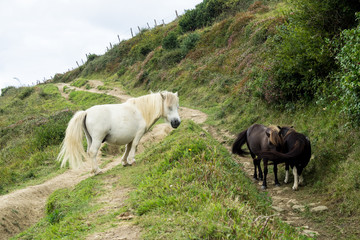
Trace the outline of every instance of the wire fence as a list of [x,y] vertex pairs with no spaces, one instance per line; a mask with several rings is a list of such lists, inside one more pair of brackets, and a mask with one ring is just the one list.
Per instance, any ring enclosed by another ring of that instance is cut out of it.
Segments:
[[[155,19],[153,23],[148,22],[142,26],[136,26],[135,28],[131,27],[129,29],[126,33],[130,38],[126,38],[122,39],[118,33],[116,42],[109,42],[109,46],[106,47],[106,52],[105,50],[104,54],[111,49],[116,45],[121,43],[123,41],[128,40],[136,36],[141,33],[144,29],[148,30],[153,29],[160,26],[165,26],[166,24],[171,22],[177,19],[183,14],[184,14],[186,10],[185,10],[179,14],[177,10],[175,10],[174,15],[163,18],[159,21]],[[83,58],[79,60],[81,61],[75,60],[76,66],[71,68],[68,68],[68,72],[80,67],[85,64],[88,58],[91,53],[87,53],[85,54],[86,60],[85,62]],[[41,80],[37,80],[36,83],[31,84],[33,85],[29,85],[27,86],[31,86],[52,82],[54,77],[55,76],[50,76],[50,78],[45,77]],[[61,73],[65,75],[66,72]]]

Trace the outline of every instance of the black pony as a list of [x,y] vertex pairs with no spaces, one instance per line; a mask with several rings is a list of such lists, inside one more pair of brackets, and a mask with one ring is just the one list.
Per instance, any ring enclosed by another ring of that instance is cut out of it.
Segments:
[[284,182],[287,183],[289,174],[289,166],[291,166],[293,170],[294,180],[293,190],[297,190],[300,182],[300,185],[303,181],[302,172],[309,162],[311,157],[311,146],[309,138],[302,134],[297,132],[291,127],[281,127],[279,134],[283,137],[284,143],[284,147],[283,151],[273,150],[265,150],[258,154],[263,158],[266,158],[272,161],[285,161],[286,176]]
[[[271,152],[282,151],[283,141],[279,134],[279,131],[278,127],[272,126],[268,127],[258,124],[253,124],[252,126],[238,134],[237,138],[233,144],[232,149],[232,153],[237,154],[241,156],[248,153],[242,150],[241,147],[246,143],[251,155],[253,159],[254,169],[254,179],[258,179],[257,176],[257,168],[259,171],[259,177],[261,181],[263,177],[263,183],[262,188],[266,189],[267,186],[266,179],[268,171],[268,158],[264,157],[259,157],[260,152]],[[277,162],[273,160],[274,164],[275,184],[280,186],[277,176]],[[261,169],[260,163],[263,158],[264,166],[264,179]]]

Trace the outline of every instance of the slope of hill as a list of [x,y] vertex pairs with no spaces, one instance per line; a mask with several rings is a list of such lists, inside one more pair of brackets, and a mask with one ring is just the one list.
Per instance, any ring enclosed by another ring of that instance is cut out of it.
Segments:
[[[200,26],[193,26],[191,31],[184,30],[184,19],[190,18],[194,14],[209,14],[214,12],[210,3],[217,1],[205,1],[197,7],[197,12],[186,15],[173,23],[150,30],[144,30],[134,38],[116,45],[103,56],[92,56],[83,67],[62,75],[57,75],[54,81],[69,81],[75,79],[98,78],[104,81],[105,87],[120,86],[125,88],[134,95],[139,95],[151,90],[165,89],[173,91],[179,91],[182,102],[202,110],[210,114],[209,122],[235,133],[246,128],[255,122],[267,124],[292,125],[299,131],[309,136],[312,142],[314,157],[305,173],[312,187],[331,196],[341,207],[341,211],[352,215],[359,207],[359,182],[356,177],[359,173],[359,148],[357,144],[359,138],[357,110],[358,102],[356,93],[358,84],[354,78],[349,77],[358,70],[347,65],[345,80],[341,80],[345,65],[336,65],[341,56],[336,54],[352,46],[357,49],[350,40],[338,36],[345,27],[356,29],[355,12],[360,10],[360,5],[352,1],[327,0],[328,5],[318,5],[311,1],[303,0],[286,2],[279,1],[255,2],[235,11],[230,11],[220,0],[217,21],[212,18]],[[335,11],[337,15],[336,21],[328,16]],[[356,55],[348,54],[356,66]],[[340,36],[349,35],[351,31],[344,30]],[[340,83],[347,80],[346,86]]]
[[[356,238],[360,233],[354,222],[359,222],[360,172],[360,156],[358,118],[359,89],[357,77],[359,58],[348,49],[360,50],[353,37],[359,30],[355,20],[355,12],[360,10],[359,2],[349,1],[326,0],[327,4],[317,4],[310,0],[294,1],[245,1],[246,5],[239,5],[237,0],[232,1],[208,0],[172,23],[149,30],[144,30],[133,38],[116,45],[102,56],[90,55],[86,63],[73,71],[55,76],[52,83],[67,82],[75,86],[87,86],[89,79],[97,79],[105,84],[98,89],[111,91],[115,86],[124,89],[134,96],[161,89],[178,91],[183,104],[200,109],[209,115],[207,123],[235,134],[245,129],[253,123],[292,125],[310,138],[313,150],[313,157],[305,171],[306,186],[300,189],[300,194],[325,203],[331,210],[320,214],[310,212],[308,207],[301,214],[317,224],[335,238]],[[74,110],[102,103],[114,103],[120,100],[106,95],[95,95],[79,91],[69,92],[69,102],[62,98],[56,86],[51,83],[28,88],[5,88],[1,97],[0,120],[1,131],[0,172],[0,190],[3,194],[26,182],[33,184],[34,180],[46,178],[50,173],[59,172],[58,165],[52,161],[56,156],[66,125]],[[193,16],[197,16],[198,25],[188,25]],[[161,207],[162,202],[156,199],[149,206]],[[225,145],[231,144],[233,139],[226,139]],[[337,16],[333,20],[328,16]],[[279,175],[285,175],[282,169]]]

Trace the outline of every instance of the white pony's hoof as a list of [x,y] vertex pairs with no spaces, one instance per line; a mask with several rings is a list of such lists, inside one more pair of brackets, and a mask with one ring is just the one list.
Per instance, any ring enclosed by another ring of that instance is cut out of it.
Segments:
[[93,170],[94,175],[98,175],[103,173],[103,171],[99,168],[95,170]]
[[291,188],[295,191],[297,191],[298,190],[298,186],[294,186]]
[[127,162],[121,162],[121,164],[125,167],[130,166],[132,165]]
[[129,165],[131,165],[135,164],[135,159],[130,160],[132,161],[128,161]]

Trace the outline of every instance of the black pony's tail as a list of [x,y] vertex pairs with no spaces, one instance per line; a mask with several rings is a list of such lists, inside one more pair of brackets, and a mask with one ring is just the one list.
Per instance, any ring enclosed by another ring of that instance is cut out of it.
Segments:
[[232,153],[240,155],[249,154],[249,153],[242,150],[242,146],[247,142],[247,129],[242,132],[238,134],[237,138],[233,144],[232,147]]
[[297,142],[291,150],[287,153],[283,153],[275,151],[263,151],[258,155],[262,158],[266,158],[271,161],[278,160],[290,160],[295,158],[302,154],[304,150],[305,146],[304,144],[299,141],[297,141]]

